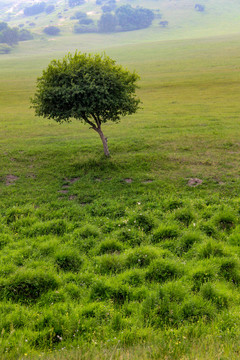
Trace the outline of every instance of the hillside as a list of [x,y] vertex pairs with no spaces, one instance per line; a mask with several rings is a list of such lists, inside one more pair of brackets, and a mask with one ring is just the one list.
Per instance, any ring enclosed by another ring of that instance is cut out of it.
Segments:
[[[132,32],[130,37],[128,36],[129,42],[142,40],[149,41],[189,38],[195,38],[237,33],[240,31],[240,3],[236,0],[229,1],[227,0],[203,0],[199,1],[191,0],[152,0],[148,1],[142,0],[133,0],[129,1],[119,0],[116,7],[129,3],[132,7],[141,6],[151,9],[155,13],[155,18],[151,26],[144,30],[144,34]],[[32,5],[41,3],[37,1],[19,1],[6,2],[2,1],[0,3],[1,8],[0,21],[7,21],[9,26],[17,26],[29,30],[35,34],[35,39],[42,37],[49,39],[43,32],[44,28],[48,26],[57,26],[60,30],[59,36],[66,36],[73,35],[74,27],[78,23],[78,19],[74,18],[77,12],[84,12],[93,23],[96,26],[103,12],[104,2],[96,6],[96,0],[89,0],[79,6],[69,6],[69,2],[64,0],[45,2],[45,10],[35,15],[24,15],[24,10]],[[124,41],[125,34],[123,32],[120,37],[119,42]],[[77,37],[84,38],[84,34],[78,34]],[[159,22],[168,22],[161,26]],[[106,38],[106,44],[108,44],[108,39]]]

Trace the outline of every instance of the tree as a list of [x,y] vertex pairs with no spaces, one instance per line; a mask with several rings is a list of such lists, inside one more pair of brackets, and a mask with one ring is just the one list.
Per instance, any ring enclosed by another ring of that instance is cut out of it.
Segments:
[[75,52],[74,56],[70,53],[61,60],[53,60],[43,72],[42,76],[37,79],[37,90],[31,102],[37,116],[42,116],[49,119],[52,119],[59,123],[64,122],[69,122],[73,118],[81,121],[89,125],[92,129],[98,133],[102,141],[105,155],[109,156],[110,154],[108,149],[107,140],[102,131],[102,125],[108,121],[118,122],[122,116],[135,113],[139,106],[140,101],[136,96],[135,91],[137,87],[136,82],[140,77],[134,72],[131,72],[119,65],[113,60],[105,55],[94,55]]
[[123,31],[129,31],[141,29],[149,27],[151,25],[154,18],[154,14],[150,9],[142,8],[134,8],[130,5],[123,5],[116,10],[116,15],[118,22],[121,27]]
[[116,16],[111,14],[112,13],[103,13],[98,23],[98,28],[99,32],[103,33],[107,33],[114,32],[116,31],[117,21],[117,20]]
[[205,8],[205,6],[200,4],[196,4],[195,6],[195,10],[200,12],[204,12]]
[[69,6],[72,7],[79,6],[85,3],[85,0],[68,0]]
[[47,26],[49,27],[45,27],[43,31],[45,33],[48,35],[53,36],[58,35],[60,33],[60,29],[58,27],[54,26]]
[[42,3],[37,3],[31,6],[25,8],[24,11],[24,15],[27,16],[31,16],[38,15],[38,14],[43,12],[45,10],[46,4],[45,2],[40,2]]

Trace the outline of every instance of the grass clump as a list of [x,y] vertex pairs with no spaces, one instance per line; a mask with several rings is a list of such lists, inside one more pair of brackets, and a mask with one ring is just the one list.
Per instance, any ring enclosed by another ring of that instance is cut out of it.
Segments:
[[207,282],[214,280],[216,280],[218,277],[218,271],[219,269],[214,266],[212,266],[207,263],[203,262],[194,269],[192,273],[192,277],[193,285],[192,289],[195,291],[199,291],[202,285]]
[[143,231],[143,232],[147,233],[151,232],[151,231],[154,227],[155,226],[153,218],[150,215],[146,214],[137,214],[137,215],[130,217],[128,224],[132,225],[138,229]]
[[233,213],[231,209],[226,209],[222,211],[221,211],[215,216],[214,220],[216,224],[221,230],[228,231],[235,227],[236,225],[236,217],[234,213]]
[[210,301],[217,306],[218,309],[227,308],[228,308],[231,298],[229,294],[229,292],[224,285],[218,284],[219,285],[209,282],[202,286],[200,291],[203,298]]
[[96,272],[100,273],[101,274],[115,274],[121,272],[124,266],[123,258],[120,255],[116,254],[105,254],[101,256],[95,258],[95,266]]
[[226,255],[223,244],[212,239],[208,239],[198,246],[197,251],[196,249],[199,259],[205,259],[213,257],[221,257],[226,256]]
[[5,298],[12,301],[16,302],[27,303],[27,304],[37,300],[40,296],[50,290],[54,290],[58,288],[59,282],[56,277],[52,273],[48,273],[38,269],[36,270],[20,270],[16,273],[1,281],[0,290],[1,298]]
[[226,279],[228,281],[234,284],[238,285],[240,282],[240,275],[239,262],[234,258],[225,258],[227,259],[223,259],[220,264],[219,275]]
[[127,252],[126,255],[125,263],[128,268],[133,267],[133,268],[137,267],[141,267],[140,268],[149,266],[152,260],[156,258],[159,254],[158,253],[154,247],[146,246],[141,246],[143,247],[136,248]]
[[200,297],[194,296],[184,302],[181,308],[181,314],[183,319],[189,321],[187,322],[191,322],[195,323],[201,319],[203,319],[206,321],[213,319],[216,314],[216,309],[214,305],[213,305],[208,301]]
[[83,263],[83,259],[82,258],[76,251],[76,250],[66,247],[56,252],[55,257],[55,261],[58,266],[61,270],[66,271],[78,272],[81,268]]
[[145,234],[142,232],[134,228],[124,228],[116,232],[116,236],[119,241],[132,247],[138,246],[142,244],[145,240]]
[[181,277],[183,274],[183,267],[182,265],[177,263],[176,261],[167,259],[157,259],[152,262],[152,263],[148,268],[146,272],[146,280],[149,281],[163,282],[174,279],[175,278]]
[[195,243],[200,243],[202,239],[202,237],[200,233],[196,232],[185,232],[180,239],[177,245],[177,254],[181,256],[182,255],[187,252],[192,248]]
[[122,248],[123,250],[123,246],[119,241],[112,239],[108,239],[106,240],[101,242],[99,246],[98,254],[101,255],[107,253],[121,252]]
[[162,241],[168,239],[175,239],[178,237],[179,233],[179,229],[177,225],[171,224],[168,225],[162,224],[153,232],[151,239],[151,242],[154,244]]
[[192,223],[195,218],[195,216],[193,212],[190,208],[180,208],[182,209],[177,209],[175,212],[174,218],[183,224],[183,225],[188,226]]

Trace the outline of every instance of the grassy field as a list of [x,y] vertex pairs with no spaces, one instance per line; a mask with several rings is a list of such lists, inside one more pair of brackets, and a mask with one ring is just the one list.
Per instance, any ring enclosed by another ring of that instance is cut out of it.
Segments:
[[[239,323],[240,299],[239,295],[240,277],[240,176],[239,161],[240,147],[239,94],[240,90],[239,67],[240,45],[238,35],[204,39],[146,43],[108,47],[107,54],[130,69],[135,69],[141,76],[139,95],[142,100],[142,109],[135,115],[124,119],[118,124],[106,124],[103,130],[108,139],[112,157],[105,160],[100,139],[86,126],[75,121],[70,124],[59,125],[47,120],[35,118],[28,99],[34,94],[36,78],[52,58],[61,56],[75,45],[52,48],[37,56],[35,47],[26,55],[29,44],[25,44],[13,55],[0,58],[0,192],[1,196],[0,219],[0,358],[5,359],[223,359],[238,359],[240,338]],[[104,48],[103,43],[86,44],[89,38],[85,37],[85,49]]]

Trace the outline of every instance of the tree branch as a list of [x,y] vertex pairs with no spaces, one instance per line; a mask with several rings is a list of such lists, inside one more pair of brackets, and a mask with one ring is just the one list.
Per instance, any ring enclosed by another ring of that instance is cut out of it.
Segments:
[[96,129],[97,128],[95,124],[87,118],[88,117],[84,115],[83,117],[84,121],[90,125],[91,125],[91,126],[95,131]]
[[94,114],[91,114],[94,119],[96,123],[98,128],[100,129],[101,127],[101,122],[99,118],[99,117]]

